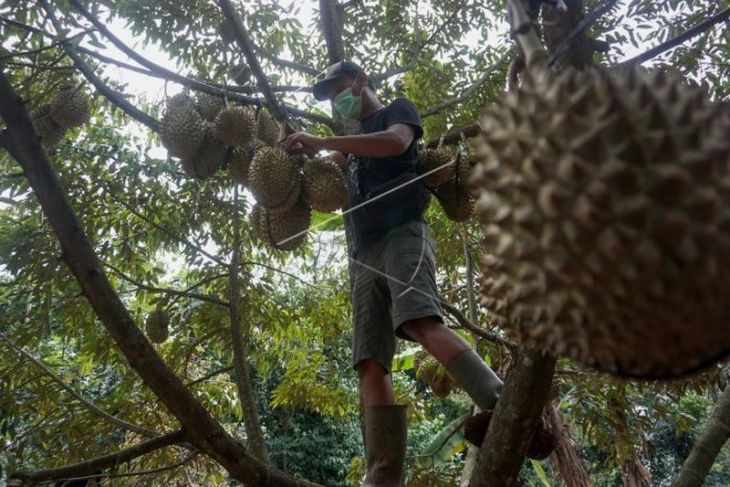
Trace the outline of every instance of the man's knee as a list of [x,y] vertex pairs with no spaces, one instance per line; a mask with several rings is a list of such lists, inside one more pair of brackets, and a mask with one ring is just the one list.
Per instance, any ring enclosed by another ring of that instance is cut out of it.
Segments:
[[420,318],[405,321],[401,326],[401,330],[415,341],[422,343],[427,339],[427,337],[435,331],[440,331],[444,326],[440,320],[433,316],[426,317]]
[[371,378],[387,376],[388,372],[378,360],[374,358],[370,358],[368,359],[364,359],[357,363],[356,368],[360,379],[367,378]]

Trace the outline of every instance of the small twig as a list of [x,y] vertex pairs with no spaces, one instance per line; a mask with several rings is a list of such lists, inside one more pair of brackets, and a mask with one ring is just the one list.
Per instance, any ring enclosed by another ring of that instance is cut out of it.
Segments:
[[186,387],[190,387],[194,385],[208,380],[216,376],[233,370],[233,366],[228,366],[213,371],[199,378],[186,383]]
[[480,131],[479,124],[475,123],[449,132],[443,136],[429,140],[426,144],[426,147],[431,148],[438,147],[440,143],[443,145],[453,145],[461,142],[463,137],[469,138],[477,136]]
[[500,58],[501,59],[485,70],[485,72],[459,95],[455,96],[421,112],[420,115],[423,118],[439,113],[445,109],[460,103],[467,99],[473,94],[489,80],[495,70],[501,68],[509,58],[506,54]]
[[477,336],[487,340],[504,346],[511,350],[517,349],[517,345],[509,340],[504,338],[496,333],[485,330],[472,322],[456,307],[451,303],[443,299],[442,298],[441,303],[446,312],[453,316],[462,327],[471,333]]
[[[89,475],[82,478],[96,478],[101,475],[98,471],[108,468],[115,467],[121,464],[165,447],[183,442],[185,438],[183,431],[179,430],[159,436],[107,455],[97,457],[81,462],[60,467],[45,469],[34,472],[18,472],[11,477],[27,481],[35,482],[48,481],[57,481],[62,480],[69,481],[71,476]],[[73,477],[79,480],[83,477]]]
[[128,422],[110,414],[97,406],[77,392],[77,391],[67,384],[57,375],[38,359],[37,359],[22,347],[16,344],[9,336],[0,331],[0,336],[3,340],[7,344],[18,353],[25,357],[29,360],[55,382],[75,398],[83,404],[93,413],[121,426],[125,429],[135,432],[144,436],[153,437],[158,433]]
[[440,32],[453,21],[466,4],[466,1],[462,1],[452,13],[422,42],[415,48],[408,62],[403,65],[390,67],[383,72],[371,76],[372,81],[377,83],[391,77],[408,71],[413,68],[420,58],[423,51]]
[[730,7],[699,23],[685,32],[674,37],[645,52],[619,64],[619,66],[627,65],[640,64],[666,51],[671,49],[704,32],[716,24],[723,21],[730,19]]
[[46,480],[38,483],[38,485],[48,484],[52,482],[55,484],[59,482],[62,484],[81,480],[103,478],[101,477],[110,478],[137,476],[147,475],[172,470],[188,463],[198,455],[198,452],[193,452],[181,461],[165,466],[147,470],[127,472],[120,472],[96,473],[89,475],[49,480]]
[[155,293],[163,293],[176,296],[187,297],[216,304],[220,306],[226,307],[230,306],[228,302],[215,297],[187,291],[182,291],[169,288],[163,288],[147,285],[127,275],[120,270],[109,263],[102,260],[102,263],[123,279],[133,284],[139,288]]

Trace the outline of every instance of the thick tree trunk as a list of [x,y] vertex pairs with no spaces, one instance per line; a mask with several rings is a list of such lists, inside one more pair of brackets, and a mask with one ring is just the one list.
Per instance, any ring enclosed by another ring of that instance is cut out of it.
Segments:
[[229,293],[232,349],[233,349],[233,365],[234,375],[244,417],[244,425],[248,440],[248,444],[254,455],[262,462],[270,463],[269,456],[260,423],[256,400],[248,368],[248,333],[244,331],[241,318],[241,311],[239,304],[241,290],[239,277],[240,247],[239,214],[237,214],[238,198],[237,187],[234,191],[234,205],[233,224],[234,244],[229,276]]
[[493,414],[486,437],[480,451],[479,462],[469,487],[509,487],[517,484],[519,472],[524,460],[531,436],[537,426],[540,416],[549,394],[555,367],[556,360],[538,351],[523,349],[517,353],[502,390]]
[[581,457],[576,444],[572,438],[568,427],[564,422],[561,412],[553,403],[548,408],[548,417],[551,429],[555,434],[557,439],[556,450],[550,455],[550,460],[556,472],[558,472],[566,487],[588,487],[592,485],[587,473],[582,457]]
[[730,385],[726,387],[717,405],[712,413],[704,430],[692,449],[673,484],[673,487],[687,487],[700,486],[711,468],[718,454],[730,436]]
[[190,442],[221,464],[234,478],[250,485],[273,486],[314,485],[308,482],[291,478],[259,461],[226,432],[163,361],[138,327],[111,285],[90,242],[66,197],[59,180],[44,151],[23,103],[14,91],[3,71],[0,75],[0,114],[8,127],[0,137],[2,145],[20,164],[37,198],[63,249],[63,258],[83,289],[83,293],[131,366],[181,423]]
[[343,18],[344,11],[338,0],[319,0],[320,27],[326,44],[329,63],[332,64],[344,59],[345,55],[343,39],[343,29],[344,25]]

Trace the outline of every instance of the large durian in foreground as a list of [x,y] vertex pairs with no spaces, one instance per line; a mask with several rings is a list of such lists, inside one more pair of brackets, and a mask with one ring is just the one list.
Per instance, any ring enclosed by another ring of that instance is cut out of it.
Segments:
[[287,213],[273,213],[258,204],[254,206],[250,218],[252,229],[259,239],[268,245],[276,249],[290,251],[299,247],[306,240],[306,233],[309,227],[311,219],[311,209],[299,198]]
[[272,213],[282,213],[288,211],[298,199],[301,194],[301,177],[297,164],[283,149],[275,147],[262,147],[256,151],[249,168],[249,187],[260,204]]
[[617,375],[652,378],[679,376],[711,363],[730,352],[730,123],[728,111],[710,100],[706,91],[669,74],[636,70],[614,74],[599,70],[550,72],[537,62],[527,71],[523,85],[494,104],[481,119],[478,140],[478,161],[472,181],[480,193],[476,209],[485,227],[484,248],[481,264],[483,302],[503,326],[529,344],[569,356],[582,363]]
[[337,165],[318,158],[306,160],[303,166],[303,198],[306,203],[316,210],[324,212],[332,212],[336,210],[341,209],[346,205],[347,191],[345,177],[342,171]]

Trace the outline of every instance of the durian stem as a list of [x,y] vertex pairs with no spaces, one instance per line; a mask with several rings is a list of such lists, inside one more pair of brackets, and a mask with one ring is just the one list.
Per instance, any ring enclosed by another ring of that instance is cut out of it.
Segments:
[[696,442],[672,485],[674,487],[685,487],[701,485],[711,468],[719,452],[730,437],[730,386],[726,386],[702,433]]
[[511,28],[517,42],[524,53],[527,67],[530,68],[537,65],[545,65],[547,61],[547,54],[543,47],[534,27],[533,22],[527,13],[521,0],[508,0],[507,4],[510,14]]

